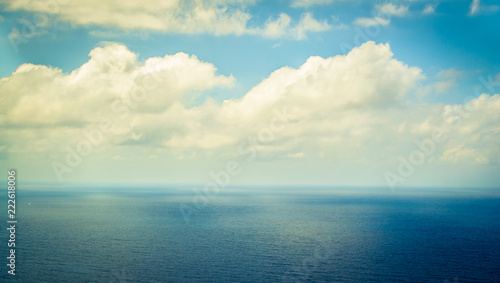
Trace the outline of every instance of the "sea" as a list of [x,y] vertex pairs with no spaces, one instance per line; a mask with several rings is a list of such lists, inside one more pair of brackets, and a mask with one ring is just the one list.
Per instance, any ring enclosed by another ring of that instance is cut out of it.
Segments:
[[204,191],[203,186],[171,185],[68,184],[40,184],[18,185],[16,197],[15,275],[8,274],[7,258],[11,249],[6,246],[10,236],[7,224],[7,192],[0,197],[5,209],[0,237],[1,267],[0,282],[491,282],[500,282],[500,189],[413,188],[409,189],[287,186],[244,186]]

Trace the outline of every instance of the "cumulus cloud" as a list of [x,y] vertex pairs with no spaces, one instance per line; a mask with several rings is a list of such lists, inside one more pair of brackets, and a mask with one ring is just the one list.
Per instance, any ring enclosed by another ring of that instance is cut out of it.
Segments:
[[[407,153],[415,148],[415,141],[430,137],[435,128],[440,128],[450,137],[436,153],[436,162],[478,164],[498,162],[500,135],[500,95],[479,95],[463,105],[430,104],[413,102],[406,97],[418,87],[424,76],[419,68],[409,66],[395,59],[389,45],[368,42],[346,54],[327,58],[312,56],[299,68],[284,67],[275,71],[240,98],[229,99],[219,103],[204,95],[204,91],[220,87],[230,87],[235,79],[231,76],[218,75],[214,65],[198,60],[195,56],[182,53],[151,58],[143,62],[138,61],[137,55],[121,44],[108,43],[91,51],[89,61],[69,74],[55,68],[41,65],[23,64],[10,76],[0,79],[0,127],[5,134],[0,142],[8,146],[1,150],[12,153],[49,152],[51,156],[62,156],[68,145],[73,145],[94,129],[102,127],[103,121],[114,125],[114,132],[102,143],[101,148],[112,151],[125,145],[154,159],[160,149],[168,151],[180,158],[200,158],[215,153],[221,158],[230,156],[233,149],[266,126],[279,113],[288,117],[287,125],[282,131],[274,133],[274,142],[253,145],[263,157],[299,160],[314,158],[374,164],[385,158]],[[123,159],[123,153],[109,153],[110,160],[118,156]],[[194,97],[201,97],[201,102],[194,103]],[[452,70],[442,76],[454,75]],[[460,127],[449,126],[457,124],[460,118]]]
[[292,19],[286,14],[282,12],[276,20],[270,19],[266,22],[264,27],[262,31],[255,31],[258,33],[262,33],[265,37],[276,38],[283,37],[287,37],[298,40],[305,39],[309,32],[320,32],[328,30],[332,27],[327,21],[320,22],[315,19],[311,13],[304,13],[301,17],[298,23],[292,26]]
[[404,5],[398,6],[391,3],[387,3],[382,5],[378,3],[375,7],[376,11],[380,12],[379,13],[393,16],[402,17],[408,14],[409,10],[408,6],[402,6]]
[[[0,80],[1,99],[0,126],[7,131],[15,130],[24,133],[39,133],[25,136],[26,142],[31,145],[50,140],[53,133],[60,137],[77,133],[81,133],[81,129],[98,125],[103,117],[117,118],[130,111],[141,113],[160,113],[177,103],[189,104],[191,99],[205,90],[217,87],[230,87],[235,79],[231,76],[216,75],[216,69],[212,64],[201,62],[195,57],[183,53],[150,58],[142,63],[138,61],[137,55],[120,44],[108,43],[103,47],[94,48],[90,53],[90,60],[67,75],[59,69],[41,65],[23,64],[11,75]],[[42,151],[55,144],[54,143],[37,148]],[[14,143],[12,150],[22,146]],[[59,132],[55,129],[66,129]]]
[[[4,1],[0,0],[5,6],[5,11],[17,11],[21,10],[54,15],[61,21],[70,23],[76,26],[108,28],[112,30],[135,31],[151,31],[188,34],[239,35],[247,34],[262,35],[269,37],[288,36],[297,39],[304,39],[307,32],[317,32],[326,30],[330,27],[326,21],[318,21],[309,13],[304,13],[296,25],[291,26],[292,19],[287,14],[281,14],[275,22],[267,22],[265,27],[249,26],[249,21],[253,16],[247,12],[247,7],[255,4],[257,0],[219,0],[211,1],[205,0],[175,1],[150,1],[145,5],[143,1],[129,0],[110,3],[96,0],[84,1],[65,1],[61,3],[54,1],[53,5],[41,4],[36,0],[24,0]],[[109,31],[96,30],[90,33],[99,36],[110,34]]]

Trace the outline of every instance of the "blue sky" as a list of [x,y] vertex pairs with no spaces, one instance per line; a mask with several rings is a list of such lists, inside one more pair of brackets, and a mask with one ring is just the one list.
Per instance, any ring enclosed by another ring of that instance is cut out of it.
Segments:
[[[66,175],[70,181],[85,181],[94,175],[98,181],[117,181],[123,177],[93,174],[94,167],[112,167],[113,160],[124,159],[122,173],[129,176],[143,156],[156,156],[143,162],[146,168],[167,167],[182,161],[187,168],[197,168],[193,174],[180,173],[178,179],[153,174],[149,177],[155,182],[203,181],[209,171],[228,160],[222,153],[240,142],[252,132],[224,136],[235,127],[252,128],[271,114],[258,107],[254,116],[234,118],[229,110],[226,117],[243,120],[240,124],[219,123],[226,104],[242,105],[247,110],[257,106],[244,101],[260,101],[273,94],[257,94],[259,86],[273,92],[291,108],[309,100],[309,89],[325,88],[317,91],[325,97],[316,104],[339,99],[329,93],[333,91],[342,99],[358,91],[356,83],[343,87],[346,76],[334,85],[318,81],[309,88],[299,88],[299,77],[292,74],[279,75],[289,67],[300,73],[309,72],[306,62],[318,56],[326,61],[311,62],[312,78],[336,76],[345,66],[337,60],[333,63],[327,60],[340,54],[361,64],[349,69],[367,89],[360,92],[373,94],[354,98],[347,106],[365,99],[375,104],[363,104],[375,118],[383,129],[400,129],[416,135],[408,139],[393,138],[376,146],[362,143],[374,138],[374,132],[366,133],[365,124],[350,125],[369,136],[360,139],[354,158],[330,151],[323,141],[331,139],[326,124],[338,125],[338,118],[326,113],[324,120],[314,120],[315,124],[325,123],[325,128],[314,133],[296,129],[295,143],[290,141],[294,131],[286,132],[276,143],[286,148],[277,150],[266,144],[252,170],[269,172],[269,166],[280,167],[277,174],[256,178],[253,172],[241,177],[242,184],[257,179],[265,183],[287,183],[290,179],[284,172],[302,171],[320,163],[314,173],[293,182],[309,183],[319,179],[321,184],[384,185],[383,172],[375,169],[381,156],[385,156],[384,168],[398,168],[398,156],[405,156],[413,140],[427,136],[414,127],[442,127],[438,118],[449,108],[463,106],[472,96],[479,100],[478,86],[488,99],[497,99],[500,77],[499,56],[500,8],[495,1],[371,1],[287,0],[273,1],[233,0],[151,1],[146,4],[131,0],[113,4],[103,1],[89,1],[81,4],[54,0],[51,7],[37,1],[1,1],[0,48],[1,53],[0,76],[5,78],[0,89],[5,100],[0,126],[19,136],[52,135],[58,146],[42,144],[22,150],[13,145],[14,139],[4,138],[1,149],[7,161],[28,169],[33,179],[55,180],[58,176],[50,165],[65,157],[65,144],[77,144],[79,139],[63,141],[62,136],[94,127],[97,120],[64,116],[65,93],[73,92],[86,102],[86,96],[96,97],[83,85],[92,83],[100,90],[118,77],[108,73],[92,75],[110,76],[99,82],[94,77],[75,89],[74,84],[48,85],[39,77],[74,81],[73,74],[90,62],[98,65],[107,55],[114,64],[126,64],[118,71],[120,79],[136,80],[136,73],[127,73],[132,67],[140,70],[140,65],[155,57],[164,59],[163,66],[170,64],[166,57],[182,52],[192,56],[192,66],[202,68],[204,73],[182,87],[165,82],[164,90],[172,89],[184,112],[178,116],[197,125],[202,122],[192,117],[199,110],[212,117],[214,123],[201,128],[205,136],[175,136],[174,132],[183,128],[183,124],[156,127],[157,131],[168,133],[163,136],[156,133],[144,138],[157,122],[172,114],[173,104],[155,112],[164,116],[131,116],[127,122],[138,127],[127,133],[125,128],[97,148],[113,154],[92,154],[84,163],[96,165],[85,169],[81,166]],[[498,180],[490,176],[498,167],[498,123],[495,114],[489,122],[480,116],[495,113],[497,102],[487,100],[483,113],[470,115],[469,124],[453,132],[458,136],[426,160],[443,172],[451,170],[479,173],[463,177],[473,180],[482,175],[482,186],[495,186]],[[62,134],[35,131],[32,122],[23,111],[38,111],[19,108],[19,100],[10,97],[27,95],[29,85],[42,101],[51,88],[61,90],[52,94],[62,102],[48,100],[43,103],[54,106],[51,119],[41,112],[39,121],[48,120],[42,126]],[[395,87],[391,97],[386,97],[388,87],[378,84],[370,85],[374,78],[364,78],[363,68],[381,68],[378,80],[393,79],[407,84]],[[439,177],[431,172],[402,184],[453,186],[454,177]],[[330,178],[318,167],[347,162],[352,162],[348,171],[338,170],[343,178]],[[350,117],[360,114],[339,102],[326,109],[308,109],[313,113],[339,111]],[[177,146],[177,139],[184,139],[183,145],[211,134],[221,143],[208,146],[201,145]],[[99,92],[104,102],[127,95],[113,89]],[[24,63],[46,66],[48,71],[39,71],[31,67],[15,72]],[[388,110],[380,114],[377,106],[390,100],[400,101],[398,105],[384,105]],[[372,177],[360,183],[357,175],[366,168]],[[136,136],[141,145],[124,149],[123,145]],[[409,116],[399,126],[388,121],[405,115]],[[123,57],[114,57],[117,51],[130,57],[132,61],[117,62]],[[88,57],[95,48],[102,51],[101,57]],[[356,46],[362,51],[360,62],[352,51]],[[382,66],[371,56],[381,56],[386,65]],[[296,91],[303,91],[303,98],[294,98]],[[387,116],[393,107],[402,112]],[[221,109],[212,110],[211,100]],[[27,88],[23,93],[15,83]],[[354,151],[349,146],[338,151]],[[275,90],[288,84],[290,89]],[[467,127],[474,128],[476,132],[466,132]],[[295,164],[290,169],[282,164]],[[283,106],[275,101],[274,108]],[[321,73],[324,68],[332,73]],[[12,115],[20,120],[9,120]]]
[[[60,68],[66,72],[70,72],[88,60],[88,51],[103,41],[115,41],[124,43],[132,50],[140,55],[142,59],[180,52],[195,54],[201,59],[215,64],[222,74],[232,74],[242,82],[242,91],[247,90],[279,67],[286,66],[299,67],[311,54],[326,57],[344,53],[340,47],[343,42],[353,47],[355,34],[366,33],[364,28],[351,24],[355,19],[361,17],[370,17],[374,9],[373,1],[342,2],[301,8],[290,7],[290,1],[261,1],[247,9],[253,17],[248,25],[260,26],[267,20],[282,13],[286,13],[296,20],[306,11],[312,13],[316,19],[327,21],[333,25],[346,25],[345,29],[332,29],[322,32],[309,34],[307,40],[292,40],[284,38],[264,38],[253,35],[231,35],[217,36],[201,34],[181,34],[157,32],[147,30],[127,31],[94,25],[87,27],[68,27],[69,23],[57,22],[57,15],[47,14],[53,27],[39,29],[44,31],[43,35],[33,37],[18,45],[19,51],[15,52],[11,43],[7,39],[13,28],[28,30],[26,24],[19,19],[26,19],[35,25],[34,14],[23,10],[3,13],[1,54],[3,54],[0,75],[6,76],[12,73],[21,63],[29,63],[49,65]],[[397,1],[403,5],[409,7],[408,15],[403,17],[393,17],[389,26],[383,27],[373,36],[367,34],[362,40],[367,39],[382,43],[390,43],[398,59],[412,66],[418,66],[431,75],[439,71],[453,68],[464,71],[479,72],[486,75],[500,73],[498,65],[500,58],[498,51],[500,29],[497,12],[488,12],[474,16],[469,15],[471,2],[467,1],[446,1],[440,2],[416,1]],[[429,3],[436,6],[434,15],[421,15],[422,11]],[[89,33],[96,30],[103,31],[111,36],[93,36]],[[481,1],[482,6],[492,6],[496,1]]]
[[[66,72],[70,72],[88,60],[88,51],[103,41],[115,41],[124,43],[132,50],[138,53],[142,59],[180,52],[195,54],[201,59],[215,64],[221,73],[234,75],[241,82],[242,94],[274,70],[283,66],[299,67],[311,54],[326,57],[344,53],[340,46],[344,43],[354,46],[354,37],[358,34],[367,34],[359,41],[372,40],[382,43],[390,43],[398,59],[410,65],[418,66],[431,75],[440,71],[453,68],[463,71],[478,72],[485,75],[500,73],[498,64],[500,56],[497,51],[500,44],[498,37],[500,30],[497,13],[492,11],[473,16],[469,15],[471,3],[467,1],[419,1],[415,2],[405,1],[393,2],[409,8],[409,12],[403,17],[391,17],[391,23],[372,36],[364,28],[352,24],[357,17],[371,17],[375,7],[372,1],[337,2],[323,5],[313,5],[309,7],[290,7],[290,1],[261,1],[247,8],[252,17],[248,25],[260,26],[267,20],[285,12],[297,21],[304,12],[311,12],[316,19],[327,21],[333,25],[346,25],[343,29],[333,28],[327,31],[309,34],[307,40],[292,40],[285,38],[264,38],[253,35],[229,35],[217,36],[202,34],[179,34],[142,30],[122,31],[116,28],[95,25],[71,27],[67,22],[59,22],[56,15],[46,13],[50,27],[36,29],[44,32],[19,43],[17,53],[8,40],[8,36],[14,27],[21,31],[30,31],[27,24],[19,19],[24,19],[36,27],[36,14],[21,10],[5,12],[5,3],[3,16],[1,50],[3,54],[0,75],[6,76],[12,73],[21,63],[29,63],[49,65],[60,68]],[[435,6],[435,13],[428,15],[421,14],[427,5]],[[94,36],[90,34],[96,30],[105,32],[109,36]],[[480,5],[492,7],[496,1],[482,1]],[[474,81],[464,85],[470,88]]]

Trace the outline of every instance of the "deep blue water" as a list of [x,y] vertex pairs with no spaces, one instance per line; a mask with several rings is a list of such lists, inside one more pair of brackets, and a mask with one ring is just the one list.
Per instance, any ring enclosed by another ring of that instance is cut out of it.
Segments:
[[[20,282],[293,282],[301,281],[318,282],[500,282],[500,194],[496,191],[437,191],[429,190],[408,192],[403,190],[393,192],[375,189],[368,191],[352,190],[294,188],[244,188],[221,191],[217,196],[209,197],[207,204],[194,209],[192,201],[195,194],[189,190],[169,188],[98,188],[69,187],[53,189],[49,186],[19,188],[17,197],[16,280]],[[2,219],[1,244],[2,259],[7,257],[6,217]],[[14,276],[9,275],[3,259],[1,281],[11,281]],[[185,204],[192,213],[188,218],[181,213],[180,204]]]

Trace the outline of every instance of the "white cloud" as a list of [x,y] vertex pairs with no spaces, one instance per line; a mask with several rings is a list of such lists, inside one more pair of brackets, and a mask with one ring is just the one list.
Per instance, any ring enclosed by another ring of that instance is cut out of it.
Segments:
[[336,0],[292,0],[291,6],[294,7],[308,7],[318,5],[324,5],[333,3]]
[[387,3],[382,5],[378,3],[375,7],[376,11],[377,11],[382,14],[400,17],[402,17],[408,14],[409,10],[408,6],[402,6],[404,5],[398,6],[391,3]]
[[292,29],[292,32],[295,38],[300,40],[306,38],[306,34],[309,32],[320,32],[325,31],[330,29],[331,27],[327,22],[327,21],[320,22],[315,19],[314,18],[311,13],[306,13],[301,16],[300,20],[296,26]]
[[262,32],[264,36],[274,38],[282,37],[285,33],[286,34],[290,27],[291,19],[287,14],[283,13],[281,13],[277,19],[273,20],[269,19],[265,24],[265,26]]
[[266,22],[264,27],[262,31],[255,31],[264,35],[262,36],[273,38],[286,37],[298,40],[306,39],[307,33],[312,32],[320,32],[328,30],[331,28],[327,21],[320,22],[315,19],[311,13],[304,13],[301,17],[299,21],[296,25],[292,26],[292,20],[287,14],[283,13],[275,20],[270,19]]
[[478,13],[479,12],[480,4],[480,0],[473,0],[471,3],[470,8],[469,15],[474,15]]
[[381,17],[367,18],[361,17],[363,18],[357,18],[354,22],[356,25],[364,27],[376,26],[380,25],[381,26],[387,26],[390,24],[390,20]]
[[436,5],[428,4],[427,4],[422,11],[422,14],[427,15],[435,14]]
[[[0,140],[9,153],[19,154],[46,153],[51,156],[64,156],[66,146],[73,146],[85,137],[82,131],[98,128],[104,118],[112,120],[116,128],[97,150],[105,152],[99,158],[112,160],[116,155],[126,159],[133,155],[161,159],[164,151],[181,159],[228,158],[237,147],[250,136],[256,136],[275,115],[276,110],[294,114],[282,131],[274,133],[274,141],[269,144],[262,143],[256,146],[261,157],[299,160],[313,158],[327,159],[350,163],[376,164],[393,156],[404,155],[415,149],[415,141],[431,137],[433,129],[440,128],[451,138],[435,151],[436,161],[471,164],[499,162],[500,126],[500,95],[482,95],[463,105],[430,104],[413,102],[405,97],[419,86],[424,77],[419,68],[409,66],[395,59],[389,45],[368,42],[346,54],[328,58],[313,56],[297,69],[288,67],[278,69],[240,98],[227,100],[219,104],[208,96],[203,103],[193,104],[193,97],[203,95],[203,91],[219,87],[230,87],[234,80],[231,76],[218,75],[215,66],[183,53],[150,58],[143,62],[137,61],[137,55],[120,44],[110,43],[90,51],[90,60],[69,74],[58,69],[41,65],[23,64],[10,76],[0,79],[0,128],[4,134]],[[464,112],[464,107],[473,108],[464,115],[459,128],[451,128],[444,118],[455,117]],[[447,70],[442,76],[449,77],[454,72]]]
[[252,0],[228,0],[206,1],[201,0],[187,1],[152,1],[145,5],[143,1],[131,0],[122,1],[111,3],[97,0],[81,1],[69,1],[59,5],[57,3],[49,8],[35,0],[15,0],[6,2],[6,10],[24,10],[33,12],[52,13],[57,15],[60,20],[69,22],[78,26],[101,26],[126,30],[147,30],[182,33],[240,34],[245,33],[247,21],[252,17],[244,11],[245,6],[256,2]]
[[[45,129],[56,129],[61,127],[75,130],[98,123],[102,117],[107,117],[111,112],[113,101],[118,101],[137,112],[161,112],[176,103],[189,103],[189,95],[194,95],[206,89],[231,86],[235,78],[217,75],[214,65],[199,61],[196,57],[182,53],[150,58],[143,63],[137,62],[137,55],[121,44],[109,43],[104,46],[93,49],[90,53],[90,60],[69,74],[65,74],[59,69],[41,65],[23,64],[10,76],[0,79],[1,99],[0,126],[24,129],[19,131],[36,131],[36,128]],[[158,86],[150,90],[144,89],[144,84],[151,84],[150,73],[159,79]],[[142,94],[143,89],[147,97],[141,104],[135,102]]]
[[[15,0],[13,1],[3,1],[7,11],[14,11],[23,10],[32,12],[51,13],[57,16],[60,21],[68,22],[76,26],[93,27],[100,27],[95,31],[91,31],[92,35],[98,36],[114,34],[115,30],[132,31],[151,31],[188,34],[237,35],[250,34],[270,37],[287,36],[297,39],[304,39],[307,32],[317,32],[326,30],[330,28],[327,22],[314,19],[310,13],[304,13],[295,26],[290,26],[292,20],[287,14],[281,14],[275,22],[268,21],[264,27],[249,26],[249,21],[253,16],[247,12],[247,7],[255,4],[257,0],[217,0],[213,1],[203,0],[181,1],[177,0],[169,1],[153,0],[146,4],[142,1],[134,0],[119,1],[115,3],[109,3],[97,0],[81,1],[70,1],[48,10],[36,0]],[[99,30],[108,27],[111,31]]]
[[443,70],[439,72],[436,76],[439,79],[456,79],[462,76],[463,76],[464,72],[462,71],[457,70],[454,68],[450,68],[452,69]]
[[291,158],[304,158],[305,156],[304,152],[299,152],[295,153],[290,153],[286,155],[286,157]]
[[478,152],[474,149],[470,148],[464,148],[464,145],[459,145],[452,148],[447,149],[443,154],[439,160],[457,163],[461,161],[466,160],[470,163],[475,164],[487,164],[489,160],[485,156]]
[[481,13],[494,13],[500,10],[500,6],[496,5],[483,5],[481,4],[481,0],[472,0],[471,4],[470,5],[469,16],[473,16],[477,15]]
[[382,26],[388,26],[391,22],[390,18],[394,16],[395,17],[402,17],[406,16],[409,12],[408,6],[399,5],[395,5],[391,3],[387,3],[385,4],[379,4],[375,5],[374,12],[375,16],[370,18],[366,17],[360,17],[355,19],[353,23],[356,25],[363,27]]
[[458,86],[457,80],[464,75],[464,72],[451,68],[452,69],[443,70],[439,72],[435,75],[434,81],[425,85],[419,89],[418,89],[416,93],[417,97],[422,98],[431,94],[442,94],[451,91]]
[[471,3],[470,8],[469,15],[477,15],[475,14],[479,13],[480,7],[480,0],[473,0]]
[[449,91],[453,88],[458,86],[458,85],[455,80],[451,79],[451,80],[442,81],[434,83],[433,86],[437,93],[444,93]]

